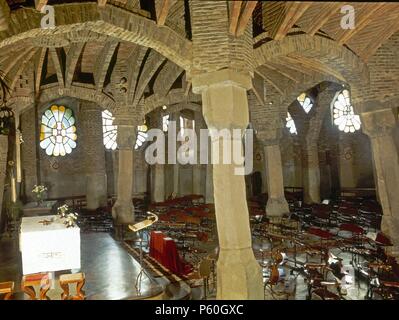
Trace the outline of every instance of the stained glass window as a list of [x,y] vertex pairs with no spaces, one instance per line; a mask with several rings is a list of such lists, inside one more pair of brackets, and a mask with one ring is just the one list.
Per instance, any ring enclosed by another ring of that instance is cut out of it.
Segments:
[[115,150],[117,147],[117,126],[113,124],[114,119],[115,119],[110,111],[106,110],[102,112],[103,134],[103,140],[105,148],[111,150]]
[[66,154],[70,154],[77,144],[76,142],[77,138],[75,123],[75,119],[72,110],[63,106],[52,105],[51,108],[47,109],[42,116],[41,122],[40,143],[40,147],[45,150],[46,154],[50,156],[65,156]]
[[306,113],[309,113],[313,106],[313,104],[311,100],[306,94],[307,93],[302,93],[297,99]]
[[361,128],[361,121],[359,115],[356,115],[354,112],[353,106],[351,105],[350,94],[348,90],[344,89],[341,93],[340,92],[334,102],[333,109],[333,114],[334,124],[337,125],[339,130],[348,133],[353,133]]
[[286,125],[286,127],[290,130],[288,131],[292,134],[296,134],[295,135],[297,134],[297,130],[295,124],[295,123],[289,112],[287,112]]
[[164,132],[167,132],[168,131],[169,121],[170,116],[168,115],[164,115],[162,118],[162,127]]
[[145,125],[138,126],[138,130],[137,137],[135,145],[135,148],[136,150],[142,146],[146,140],[148,136],[147,131],[148,129],[146,125],[144,124]]

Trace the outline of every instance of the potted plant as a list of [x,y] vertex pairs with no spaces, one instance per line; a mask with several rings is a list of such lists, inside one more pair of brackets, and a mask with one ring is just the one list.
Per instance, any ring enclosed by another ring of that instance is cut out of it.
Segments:
[[48,189],[43,185],[35,185],[32,190],[32,192],[35,196],[37,202],[37,206],[40,207],[43,203],[45,194]]

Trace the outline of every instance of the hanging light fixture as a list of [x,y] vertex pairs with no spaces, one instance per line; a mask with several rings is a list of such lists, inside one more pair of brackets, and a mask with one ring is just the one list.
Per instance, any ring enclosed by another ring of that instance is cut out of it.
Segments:
[[14,112],[8,107],[4,105],[4,106],[0,108],[0,134],[4,135],[8,135],[13,124],[14,116]]

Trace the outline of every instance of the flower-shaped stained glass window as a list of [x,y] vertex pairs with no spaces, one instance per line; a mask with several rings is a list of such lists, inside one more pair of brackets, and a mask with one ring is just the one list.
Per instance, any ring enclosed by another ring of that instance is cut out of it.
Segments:
[[146,140],[148,136],[147,131],[148,129],[146,125],[144,124],[145,125],[138,126],[138,130],[137,137],[135,145],[135,148],[136,150],[142,146]]
[[287,112],[286,124],[286,128],[288,128],[290,133],[295,135],[297,134],[297,130],[295,124],[295,123],[289,112]]
[[114,119],[115,119],[110,111],[106,110],[102,112],[103,134],[103,140],[105,148],[111,150],[115,150],[117,147],[117,126],[113,124]]
[[63,106],[52,105],[51,108],[47,109],[42,116],[41,122],[40,143],[40,147],[45,150],[46,154],[50,156],[64,156],[71,153],[73,149],[77,146],[76,142],[77,138],[75,123],[75,119],[72,110]]
[[306,94],[307,93],[302,93],[297,99],[306,113],[309,113],[313,106],[313,104],[311,100]]
[[355,115],[353,107],[350,98],[350,94],[348,90],[344,89],[341,93],[340,92],[334,102],[333,109],[333,114],[334,124],[337,125],[339,130],[348,133],[353,133],[361,128],[361,121],[359,115]]

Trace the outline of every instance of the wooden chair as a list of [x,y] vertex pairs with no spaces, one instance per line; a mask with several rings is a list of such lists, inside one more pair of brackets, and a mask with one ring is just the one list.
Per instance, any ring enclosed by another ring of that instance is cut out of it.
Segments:
[[200,263],[198,269],[199,274],[202,279],[203,279],[204,283],[204,300],[208,299],[207,298],[207,295],[209,284],[208,284],[210,276],[211,276],[212,272],[212,260],[208,259],[209,258],[204,258]]
[[46,273],[38,273],[36,274],[32,274],[23,276],[21,283],[21,288],[23,292],[27,294],[30,298],[30,300],[37,300],[36,293],[34,287],[35,286],[40,286],[40,290],[39,297],[40,300],[49,300],[51,299],[47,296],[47,292],[49,291],[51,285],[50,274]]
[[[61,299],[64,300],[84,300],[85,298],[85,293],[82,289],[85,283],[85,274],[83,273],[78,273],[74,274],[66,274],[60,275],[59,281],[60,285],[60,286],[63,290],[63,293],[61,295]],[[69,285],[71,284],[76,284],[76,292],[77,294],[73,296],[70,295],[69,290]]]
[[0,294],[3,294],[3,300],[10,300],[14,290],[14,282],[4,282],[0,283]]

